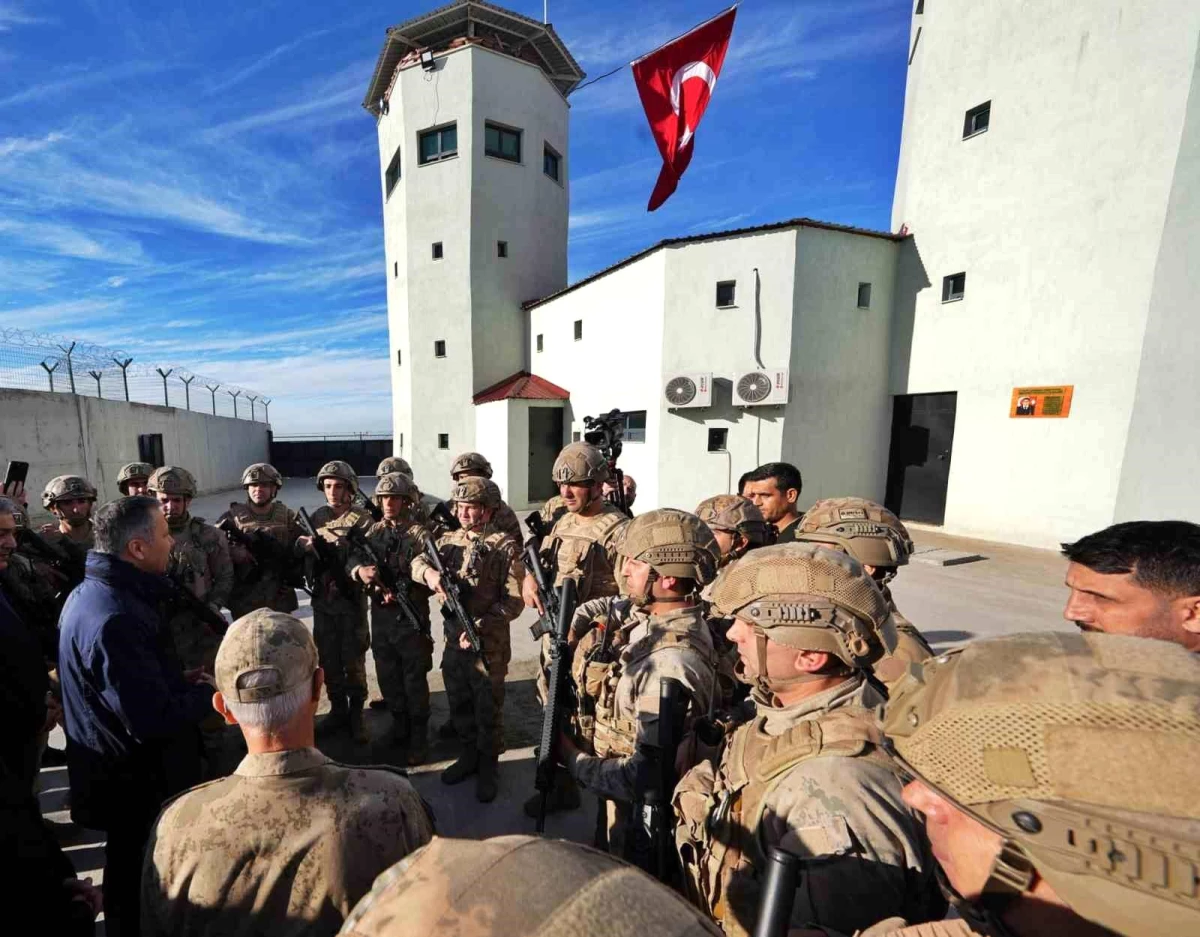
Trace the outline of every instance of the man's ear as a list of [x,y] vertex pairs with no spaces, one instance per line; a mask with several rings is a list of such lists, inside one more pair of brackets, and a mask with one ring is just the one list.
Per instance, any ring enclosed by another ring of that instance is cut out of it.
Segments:
[[785,496],[787,503],[794,506],[797,502],[800,493],[799,489],[790,488],[785,491]]
[[220,714],[226,723],[230,725],[237,725],[237,720],[230,710],[221,692],[218,691],[213,694],[212,701],[212,705],[215,711]]
[[312,698],[319,703],[322,688],[324,685],[325,681],[323,668],[319,667],[314,672],[312,680],[313,695]]
[[1180,617],[1179,622],[1184,630],[1192,634],[1200,635],[1200,596],[1189,596],[1175,600],[1175,604]]
[[798,671],[808,673],[818,673],[828,666],[832,656],[826,652],[802,650],[797,652],[794,661],[794,666]]

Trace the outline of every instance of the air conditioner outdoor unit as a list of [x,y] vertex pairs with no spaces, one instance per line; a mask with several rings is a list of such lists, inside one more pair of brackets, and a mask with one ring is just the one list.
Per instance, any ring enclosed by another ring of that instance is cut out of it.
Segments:
[[711,407],[712,373],[672,374],[665,383],[664,395],[668,408],[673,409]]
[[734,406],[748,407],[757,406],[778,406],[787,405],[789,398],[789,369],[764,369],[737,373],[733,379],[732,400]]

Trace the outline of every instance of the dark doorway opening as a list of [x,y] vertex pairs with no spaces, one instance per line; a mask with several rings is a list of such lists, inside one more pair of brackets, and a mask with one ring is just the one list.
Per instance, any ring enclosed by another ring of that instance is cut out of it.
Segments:
[[138,447],[139,461],[146,462],[156,467],[162,467],[165,463],[164,459],[163,440],[162,434],[140,434],[138,438]]
[[895,396],[894,402],[885,505],[902,518],[940,525],[944,522],[956,410],[956,392]]
[[529,456],[528,499],[530,503],[544,501],[558,493],[552,475],[554,461],[563,445],[563,409],[559,407],[530,407],[528,412],[529,422]]

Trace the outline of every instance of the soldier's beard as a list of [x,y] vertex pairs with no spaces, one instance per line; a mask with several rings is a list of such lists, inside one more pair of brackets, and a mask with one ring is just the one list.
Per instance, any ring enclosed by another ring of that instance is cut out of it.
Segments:
[[65,519],[67,524],[70,528],[78,530],[86,527],[90,520],[90,516],[81,516],[77,517],[73,516]]
[[188,520],[188,513],[178,516],[169,516],[166,518],[169,530],[173,531],[177,531],[181,530],[185,527]]

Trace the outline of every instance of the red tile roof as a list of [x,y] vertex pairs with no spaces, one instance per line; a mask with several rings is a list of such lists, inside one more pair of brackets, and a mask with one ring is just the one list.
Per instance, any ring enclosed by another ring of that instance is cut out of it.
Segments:
[[525,371],[521,371],[475,394],[473,400],[475,405],[506,399],[526,399],[565,400],[569,399],[569,391],[542,378]]

